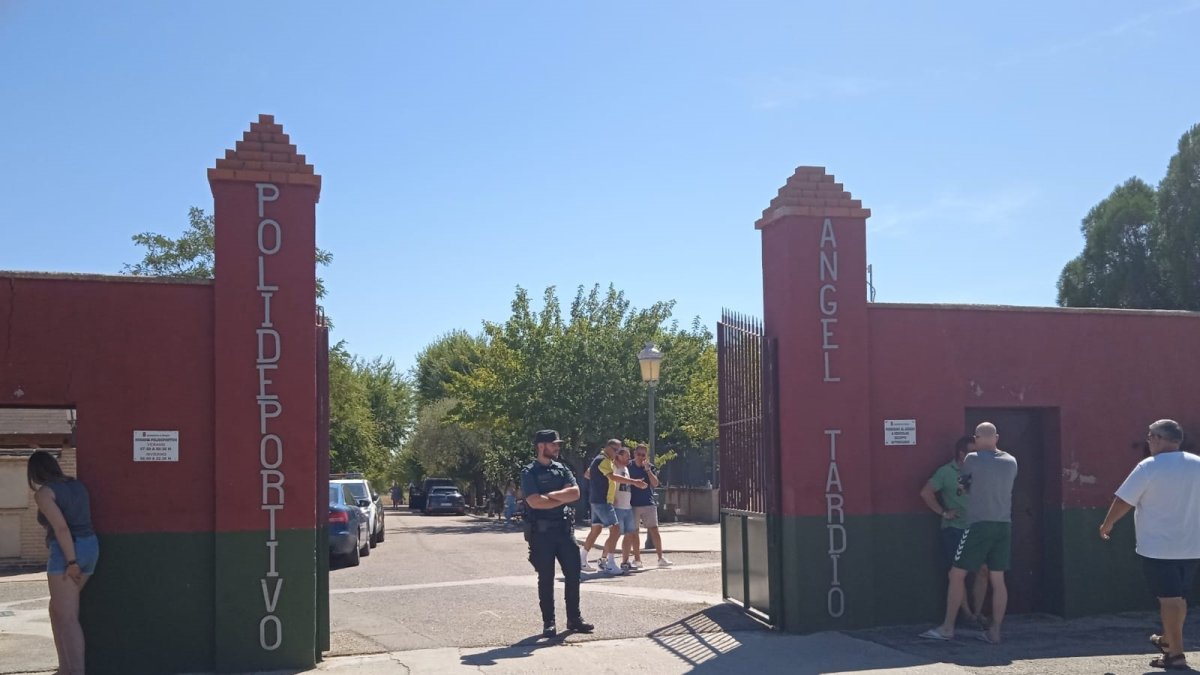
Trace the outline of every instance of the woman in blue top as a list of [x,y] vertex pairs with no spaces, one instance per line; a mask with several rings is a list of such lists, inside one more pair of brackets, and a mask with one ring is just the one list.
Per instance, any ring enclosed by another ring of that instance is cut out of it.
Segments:
[[99,551],[98,541],[92,528],[89,495],[82,483],[65,475],[53,455],[41,450],[32,453],[27,466],[27,477],[30,488],[35,491],[35,499],[38,509],[38,521],[46,530],[46,541],[50,552],[47,570],[50,593],[50,618],[59,661],[59,674],[84,674],[85,641],[79,619],[80,593],[95,569]]

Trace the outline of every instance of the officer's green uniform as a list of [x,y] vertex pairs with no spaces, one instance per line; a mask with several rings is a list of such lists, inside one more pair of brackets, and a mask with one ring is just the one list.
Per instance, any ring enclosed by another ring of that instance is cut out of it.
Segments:
[[[537,572],[539,600],[544,624],[554,623],[554,564],[556,557],[564,574],[565,600],[569,622],[580,621],[580,584],[581,562],[572,524],[573,511],[565,505],[550,509],[525,508],[526,530],[529,546],[529,560]],[[547,465],[535,460],[523,470],[521,482],[522,491],[526,498],[536,494],[546,494],[577,485],[576,479],[568,467],[557,461],[552,461]]]

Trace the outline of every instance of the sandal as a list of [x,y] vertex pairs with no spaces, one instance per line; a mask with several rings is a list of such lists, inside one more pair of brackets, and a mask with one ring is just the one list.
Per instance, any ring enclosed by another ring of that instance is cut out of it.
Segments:
[[1172,656],[1166,655],[1155,659],[1150,662],[1150,667],[1160,668],[1168,670],[1192,670],[1187,663],[1184,653]]
[[1165,637],[1157,634],[1152,634],[1149,639],[1149,642],[1161,652],[1162,652],[1163,656],[1168,656],[1168,643]]

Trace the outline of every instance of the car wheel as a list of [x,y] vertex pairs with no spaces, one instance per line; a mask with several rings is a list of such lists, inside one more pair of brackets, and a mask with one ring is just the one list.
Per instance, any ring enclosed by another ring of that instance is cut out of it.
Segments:
[[369,534],[366,540],[363,544],[359,551],[361,557],[365,557],[370,555],[372,546],[371,545],[371,538]]
[[385,539],[385,522],[380,528],[380,530],[376,538],[377,543],[382,543]]
[[346,565],[349,567],[355,567],[360,565],[360,550],[356,547],[345,557]]

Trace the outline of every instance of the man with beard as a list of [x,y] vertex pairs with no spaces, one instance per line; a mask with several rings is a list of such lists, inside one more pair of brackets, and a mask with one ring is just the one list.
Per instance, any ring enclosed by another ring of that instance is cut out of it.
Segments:
[[529,547],[529,560],[537,572],[539,602],[543,620],[543,637],[553,637],[557,634],[554,597],[555,559],[561,567],[564,576],[567,630],[585,633],[593,632],[594,626],[584,621],[580,611],[580,560],[573,527],[573,513],[568,505],[578,500],[580,493],[576,480],[569,468],[558,461],[562,441],[555,430],[543,430],[536,433],[533,441],[538,457],[523,470],[521,484],[527,507],[525,531]]

